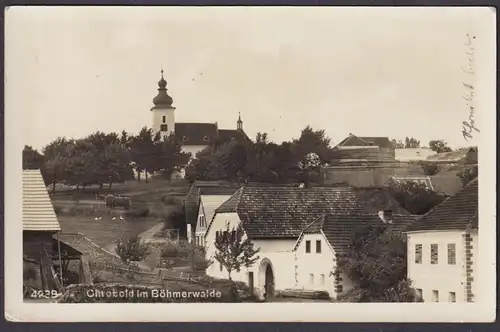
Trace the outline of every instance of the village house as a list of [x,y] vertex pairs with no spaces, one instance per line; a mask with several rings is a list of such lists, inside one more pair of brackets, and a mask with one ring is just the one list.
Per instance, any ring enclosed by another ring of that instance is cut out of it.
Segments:
[[[211,221],[216,209],[227,200],[243,185],[250,186],[271,186],[271,184],[265,183],[256,183],[252,182],[243,184],[226,181],[201,181],[197,180],[192,184],[185,201],[185,205],[187,234],[188,243],[194,243],[201,246],[205,246],[205,233]],[[298,186],[297,183],[292,185],[281,185],[284,186]]]
[[[255,247],[260,248],[259,259],[252,267],[244,268],[239,272],[233,271],[231,276],[233,280],[246,283],[261,300],[287,290],[326,291],[332,299],[337,299],[351,289],[352,285],[347,276],[340,272],[336,265],[339,255],[345,254],[352,234],[356,229],[372,224],[378,225],[384,222],[397,224],[400,220],[407,221],[414,216],[397,214],[393,216],[390,210],[374,212],[365,206],[365,202],[349,187],[322,187],[308,188],[286,187],[253,187],[245,186],[241,188],[217,209],[205,235],[207,259],[213,259],[216,252],[214,244],[218,232],[224,231],[228,224],[231,229],[242,225],[246,237],[252,240]],[[227,278],[228,274],[222,265],[216,262],[207,269],[207,275],[217,278]]]
[[407,228],[408,260],[408,278],[411,279],[418,295],[426,302],[474,302],[477,284],[478,243],[478,182],[477,177],[455,195],[449,198]]

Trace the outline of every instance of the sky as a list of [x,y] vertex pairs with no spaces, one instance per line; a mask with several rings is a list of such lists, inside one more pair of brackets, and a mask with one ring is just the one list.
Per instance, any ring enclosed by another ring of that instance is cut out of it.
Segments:
[[[463,97],[468,92],[463,83],[474,85],[475,124],[479,128],[496,109],[481,109],[484,98],[491,98],[485,74],[495,70],[493,57],[488,57],[495,47],[486,28],[495,27],[493,14],[487,7],[477,11],[461,8],[393,8],[213,7],[12,7],[6,11],[6,116],[15,116],[23,128],[25,143],[39,149],[60,136],[79,138],[96,131],[137,133],[141,128],[152,124],[152,99],[157,92],[160,69],[164,70],[169,95],[173,97],[177,122],[218,122],[219,128],[235,129],[239,111],[246,134],[252,138],[259,132],[266,132],[274,142],[297,138],[306,125],[325,130],[334,145],[351,133],[359,136],[416,137],[424,146],[432,139],[443,139],[455,148],[477,144],[481,134],[474,132],[474,138],[467,143],[462,136],[462,122],[469,119],[470,109]],[[467,34],[474,37],[471,59]],[[473,68],[474,74],[468,74],[466,68]]]

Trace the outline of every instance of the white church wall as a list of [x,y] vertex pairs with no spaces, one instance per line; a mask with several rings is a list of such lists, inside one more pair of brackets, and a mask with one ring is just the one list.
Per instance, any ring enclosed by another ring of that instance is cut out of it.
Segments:
[[153,109],[153,124],[152,128],[155,132],[159,132],[162,124],[166,124],[168,127],[168,131],[162,133],[162,135],[169,135],[175,131],[175,108],[170,108],[168,109]]

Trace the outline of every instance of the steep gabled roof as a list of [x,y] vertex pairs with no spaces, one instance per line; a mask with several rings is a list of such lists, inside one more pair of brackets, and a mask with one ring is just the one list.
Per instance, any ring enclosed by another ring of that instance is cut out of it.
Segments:
[[455,230],[478,229],[478,179],[476,178],[467,185],[454,196],[450,197],[430,211],[408,228],[407,231],[424,231],[447,230]]
[[23,231],[51,231],[55,232],[61,230],[61,228],[48,193],[40,170],[23,170],[22,180],[23,182]]
[[303,229],[307,227],[313,221],[327,214],[344,214],[348,213],[359,214],[369,214],[352,189],[344,187],[324,187],[306,188],[284,187],[245,187],[241,188],[228,200],[217,209],[215,213],[237,213],[248,236],[254,238],[290,237],[294,238],[299,236]]
[[242,141],[251,141],[243,130],[220,129],[219,128],[218,132],[218,136],[220,140],[225,141],[231,140],[233,139],[241,142]]

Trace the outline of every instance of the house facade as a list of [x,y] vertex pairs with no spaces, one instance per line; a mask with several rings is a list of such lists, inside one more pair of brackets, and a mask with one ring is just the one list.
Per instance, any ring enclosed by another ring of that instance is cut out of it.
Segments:
[[205,246],[205,234],[208,227],[208,224],[212,219],[214,215],[217,208],[231,197],[231,195],[210,195],[201,194],[198,214],[197,223],[195,229],[195,244],[201,246]]
[[479,246],[478,237],[478,182],[476,178],[455,195],[450,197],[413,224],[407,229],[408,257],[408,278],[412,280],[413,286],[424,302],[475,302],[477,279],[477,267]]
[[[337,267],[338,258],[345,254],[352,234],[358,227],[374,224],[381,224],[382,220],[374,213],[365,208],[352,189],[337,187],[305,188],[281,187],[242,187],[216,210],[205,236],[205,244],[207,259],[213,259],[216,252],[214,244],[218,232],[242,225],[246,238],[250,239],[256,248],[260,249],[258,261],[252,266],[230,274],[233,280],[246,283],[262,299],[287,290],[325,291],[335,300],[351,289],[352,285],[347,276],[342,274]],[[217,278],[228,278],[228,273],[222,265],[216,262],[207,269],[207,275]]]

